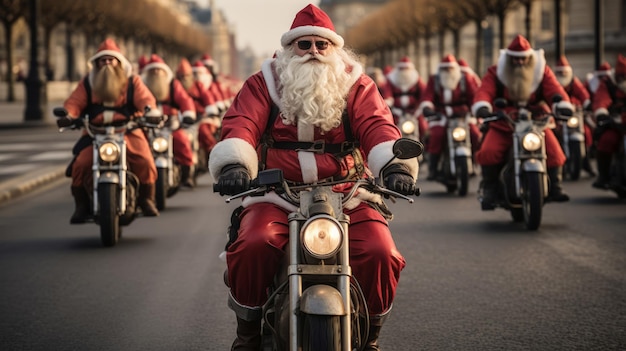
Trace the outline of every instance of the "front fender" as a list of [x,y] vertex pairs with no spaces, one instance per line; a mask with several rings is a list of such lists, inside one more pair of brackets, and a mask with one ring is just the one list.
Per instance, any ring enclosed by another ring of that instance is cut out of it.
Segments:
[[120,182],[119,176],[117,173],[113,172],[103,172],[105,173],[101,173],[98,179],[98,183],[108,183],[119,184]]
[[460,157],[471,157],[471,151],[469,147],[465,146],[456,146],[455,149],[455,156]]
[[525,160],[522,164],[522,169],[526,172],[532,172],[545,173],[546,171],[544,164],[542,161],[535,159],[527,159],[529,160]]
[[343,303],[343,299],[339,291],[331,286],[322,284],[318,284],[307,288],[302,294],[300,304],[300,311],[308,314],[342,316],[347,314],[347,310]]

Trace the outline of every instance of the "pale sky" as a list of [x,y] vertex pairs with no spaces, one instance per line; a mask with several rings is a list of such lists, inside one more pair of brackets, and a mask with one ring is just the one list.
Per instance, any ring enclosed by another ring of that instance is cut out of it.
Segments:
[[257,55],[270,56],[277,50],[281,48],[280,39],[283,34],[288,31],[297,13],[309,4],[319,5],[320,0],[213,0],[215,7],[223,12],[228,22],[236,31],[237,48],[242,49],[250,46]]

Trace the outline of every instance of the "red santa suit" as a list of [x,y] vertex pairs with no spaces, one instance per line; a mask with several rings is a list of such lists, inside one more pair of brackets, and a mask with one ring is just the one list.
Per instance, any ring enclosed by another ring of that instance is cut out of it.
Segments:
[[[270,285],[284,255],[283,251],[288,241],[288,212],[296,210],[273,192],[261,197],[246,197],[237,239],[227,250],[228,277],[231,289],[230,306],[236,311],[243,309],[256,314],[267,298],[266,288]],[[386,221],[368,202],[379,200],[363,193],[346,206],[345,212],[350,215],[350,257],[354,275],[362,286],[367,299],[370,314],[379,315],[387,312],[391,306],[401,270],[406,262],[395,246]],[[272,104],[280,110],[282,105],[278,89],[278,80],[274,68],[274,58],[265,61],[260,72],[248,78],[223,119],[221,140],[212,151],[209,166],[211,174],[218,180],[223,167],[230,164],[240,164],[246,167],[252,178],[256,177],[259,166],[261,138],[267,126]],[[392,144],[400,135],[387,106],[381,97],[374,82],[362,72],[361,66],[356,65],[348,71],[354,83],[347,97],[347,112],[352,133],[359,142],[367,167],[376,175],[390,157]],[[343,174],[342,160],[332,154],[270,148],[267,152],[266,168],[281,168],[287,180],[293,182],[312,182]],[[279,114],[271,128],[271,135],[275,142],[305,142],[322,141],[333,144],[341,143],[347,140],[343,125],[323,133],[319,128],[302,123],[291,123]],[[285,47],[300,36],[317,35],[330,39],[337,48],[343,47],[343,39],[335,33],[329,18],[320,10],[310,4],[297,15],[291,30],[283,35],[281,42]],[[399,161],[409,166],[416,178],[418,168],[416,159]]]
[[[178,117],[179,110],[182,118],[189,117],[194,120],[196,119],[196,113],[194,104],[192,99],[178,80],[174,79],[174,74],[168,65],[156,54],[152,54],[149,61],[143,69],[143,77],[145,82],[145,75],[152,69],[163,69],[167,75],[167,79],[170,83],[170,89],[169,94],[166,99],[157,102],[157,108],[162,112],[164,116],[169,116],[170,122],[179,125]],[[176,128],[172,133],[173,139],[173,149],[174,157],[177,163],[183,166],[191,166],[194,164],[193,157],[193,153],[189,139],[184,130],[180,128]]]
[[[596,119],[600,116],[607,116],[614,119],[621,124],[626,123],[626,92],[615,84],[612,80],[601,80],[599,84],[594,96],[592,106]],[[598,151],[611,154],[619,150],[621,140],[624,134],[613,128],[606,128],[602,133],[599,138],[596,145]],[[626,57],[619,54],[615,68],[615,75],[626,75]]]
[[[88,60],[95,67],[97,59],[103,56],[112,56],[119,60],[129,78],[127,85],[120,94],[113,106],[107,107],[120,107],[127,106],[127,96],[128,84],[133,84],[133,101],[131,105],[135,108],[137,117],[142,115],[146,106],[154,107],[156,102],[151,92],[143,83],[140,77],[132,75],[132,65],[122,54],[116,43],[112,39],[107,39],[100,45],[96,54]],[[126,133],[125,137],[127,150],[127,159],[130,169],[138,178],[142,184],[154,184],[157,178],[157,172],[149,146],[145,137],[139,128]],[[91,169],[93,160],[93,148],[90,144],[78,154],[72,167],[72,187],[79,187],[86,186],[89,190],[93,185],[93,174]],[[89,107],[86,86],[86,81],[93,88],[96,68],[94,68],[78,85],[63,104],[70,118],[78,118]],[[113,110],[107,110],[95,116],[90,116],[93,124],[109,123],[115,121],[123,121],[128,117]],[[102,100],[96,95],[91,88],[91,99],[92,105],[102,105]],[[86,130],[82,134],[87,135]]]
[[[558,104],[558,108],[574,109],[566,92],[557,80],[552,70],[548,67],[542,50],[533,50],[527,40],[519,35],[507,49],[501,51],[498,63],[488,68],[486,75],[482,78],[482,83],[475,95],[472,111],[474,116],[481,107],[486,107],[492,112],[492,102],[497,98],[504,98],[510,101],[507,83],[504,75],[507,55],[516,56],[522,56],[533,55],[535,62],[534,75],[531,87],[532,92],[527,102],[527,107],[535,117],[550,112],[550,105],[554,96],[559,95],[563,98]],[[494,165],[504,163],[506,155],[512,144],[512,129],[506,121],[496,121],[491,123],[489,129],[485,134],[480,147],[475,156],[478,164],[483,165]],[[566,158],[555,135],[551,129],[545,129],[545,138],[548,168],[561,166],[565,163]],[[518,108],[509,106],[505,108],[505,112],[510,113]],[[502,95],[498,95],[499,85]]]
[[223,102],[219,103],[220,97],[216,95],[215,90],[208,89],[212,85],[212,79],[209,71],[201,61],[196,61],[191,70],[198,78],[190,89],[194,91],[190,93],[194,98],[196,105],[196,109],[204,107],[204,113],[207,118],[203,119],[199,127],[199,141],[204,150],[209,154],[217,142],[217,136],[219,128],[221,124],[220,115],[220,106],[224,107]]
[[[399,116],[405,113],[415,114],[418,119],[418,123],[420,134],[423,137],[428,129],[428,125],[417,109],[422,98],[426,85],[413,64],[408,57],[404,57],[396,65],[387,75],[389,86],[394,99],[393,104],[391,108],[394,115],[394,120],[397,125]],[[413,73],[412,79],[407,83],[401,84],[399,76],[403,73],[402,71],[408,69]]]
[[[448,118],[459,117],[464,117],[470,112],[470,108],[473,101],[474,95],[478,88],[477,82],[467,74],[460,71],[460,67],[453,55],[446,55],[439,64],[439,68],[450,67],[459,71],[461,76],[454,89],[447,88],[442,85],[438,74],[431,75],[419,106],[420,113],[423,113],[423,109],[427,107],[442,114]],[[429,122],[430,137],[427,146],[427,151],[431,154],[437,155],[441,154],[445,140],[446,123],[447,119],[444,118],[437,121]],[[470,123],[470,135],[473,149],[478,147],[480,138],[480,132],[475,123]]]
[[[554,70],[556,74],[561,73],[566,77],[569,77],[569,81],[563,81],[561,83],[569,97],[571,102],[578,110],[587,109],[591,104],[590,96],[589,92],[581,81],[577,77],[573,75],[572,68],[565,56],[561,56]],[[587,147],[591,146],[593,142],[591,129],[588,123],[584,122],[585,143]]]

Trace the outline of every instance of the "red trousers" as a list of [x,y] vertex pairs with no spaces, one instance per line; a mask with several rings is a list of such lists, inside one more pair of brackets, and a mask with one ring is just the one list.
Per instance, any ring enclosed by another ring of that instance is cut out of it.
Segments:
[[[267,203],[255,203],[242,211],[240,228],[237,240],[229,247],[227,252],[228,278],[233,298],[242,306],[261,307],[267,300],[267,288],[272,282],[275,274],[281,263],[288,240],[288,229],[287,211],[273,204]],[[346,212],[351,217],[350,232],[350,262],[354,276],[361,286],[366,297],[370,315],[380,315],[389,310],[394,298],[401,270],[406,266],[405,260],[396,247],[386,222],[378,211],[363,203],[354,209]]]
[[[156,182],[157,176],[157,172],[153,157],[148,143],[146,137],[141,129],[136,129],[125,134],[127,152],[127,162],[132,173],[134,173],[142,184],[152,184]],[[77,187],[84,186],[89,189],[93,187],[93,175],[92,171],[93,157],[93,146],[89,145],[78,154],[72,168],[72,187]]]
[[184,166],[193,166],[193,153],[190,141],[186,132],[182,129],[177,129],[172,133],[173,139],[173,151],[174,157],[177,163]]
[[209,123],[201,123],[199,126],[199,142],[201,147],[209,153],[215,145],[217,141],[214,135],[218,127]]
[[623,134],[616,130],[612,129],[608,129],[604,131],[598,140],[596,145],[597,151],[608,153],[614,153],[618,151],[622,140]]
[[[489,129],[484,135],[480,148],[475,156],[476,162],[481,165],[494,165],[504,163],[506,159],[506,156],[512,146],[512,132],[497,127],[492,124],[499,122],[493,122]],[[556,137],[551,129],[545,129],[546,161],[548,167],[556,167],[564,165],[566,157]]]
[[[441,154],[444,146],[444,142],[446,142],[446,127],[444,126],[435,125],[430,128],[430,137],[428,142],[426,151],[430,154],[434,154],[436,155]],[[478,128],[475,124],[469,124],[470,137],[472,148],[472,152],[475,153],[477,152],[480,141],[480,132]]]

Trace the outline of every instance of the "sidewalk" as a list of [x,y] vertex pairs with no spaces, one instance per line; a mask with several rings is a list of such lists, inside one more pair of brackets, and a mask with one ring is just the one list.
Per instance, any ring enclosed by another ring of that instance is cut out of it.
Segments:
[[[15,176],[10,179],[0,182],[0,205],[18,197],[28,193],[64,177],[66,165],[65,163],[57,166],[51,166],[39,168],[35,171],[25,172]],[[48,102],[44,107],[45,110],[41,121],[25,121],[24,115],[26,107],[25,101],[10,102],[0,101],[0,132],[5,132],[12,129],[24,129],[43,130],[40,128],[56,128],[55,118],[52,114],[52,109],[62,105],[61,101]],[[6,166],[0,159],[0,167]],[[0,149],[2,145],[0,142]]]

